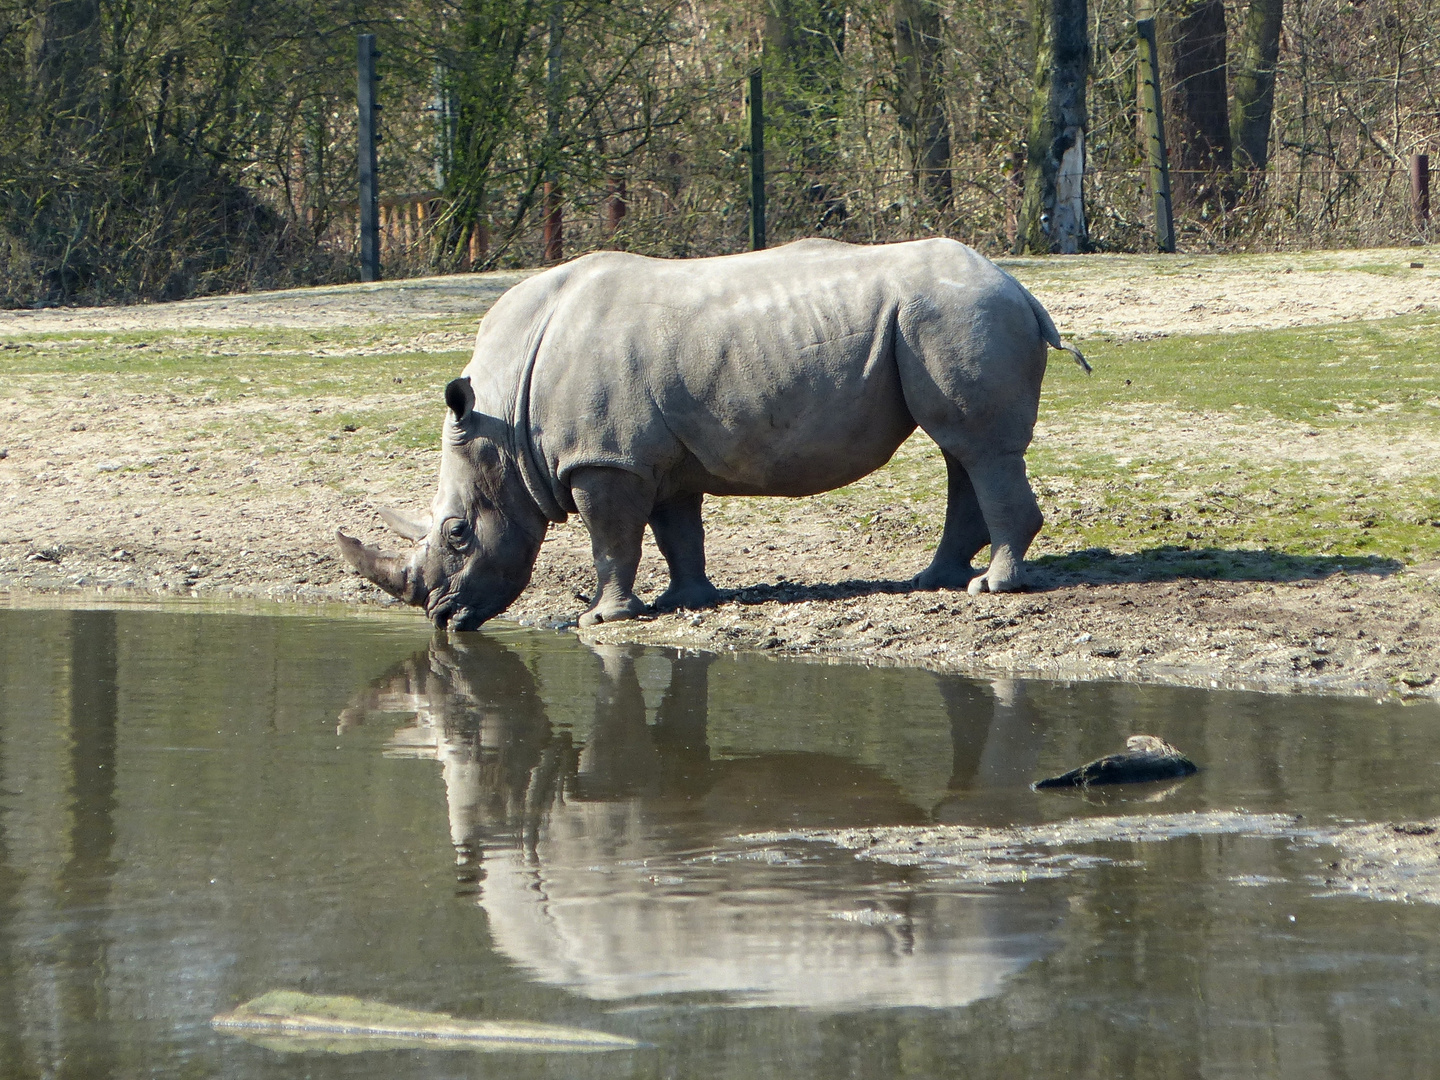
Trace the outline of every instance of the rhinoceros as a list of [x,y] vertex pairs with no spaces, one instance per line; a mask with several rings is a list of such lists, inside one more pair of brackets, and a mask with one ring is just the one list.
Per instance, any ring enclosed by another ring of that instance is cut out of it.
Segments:
[[[598,582],[593,605],[578,618],[582,626],[634,617],[646,609],[633,588],[647,523],[668,566],[671,583],[655,603],[658,610],[712,606],[719,597],[706,572],[701,510],[704,495],[806,496],[849,484],[884,465],[918,425],[940,446],[948,471],[948,503],[942,536],[931,564],[914,579],[916,588],[1009,591],[1022,587],[1023,557],[1043,521],[1022,458],[1032,438],[1048,348],[1067,349],[1090,370],[1074,346],[1064,345],[1044,307],[1016,280],[972,249],[946,238],[866,247],[812,238],[765,251],[690,260],[663,260],[616,252],[593,253],[529,278],[503,295],[481,321],[472,360],[447,389],[439,488],[426,521],[380,511],[388,526],[419,545],[406,557],[387,554],[338,532],[342,554],[364,577],[453,630],[473,629],[510,606],[527,585],[548,526],[578,512],[589,531]],[[987,542],[993,549],[987,570],[977,575],[970,562]]]

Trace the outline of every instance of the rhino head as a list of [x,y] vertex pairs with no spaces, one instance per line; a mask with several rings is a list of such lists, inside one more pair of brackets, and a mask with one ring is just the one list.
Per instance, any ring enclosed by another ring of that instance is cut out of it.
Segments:
[[517,473],[508,425],[475,409],[475,395],[467,376],[448,384],[439,485],[428,520],[412,521],[383,508],[380,516],[392,530],[417,543],[410,555],[389,554],[337,531],[342,557],[364,577],[404,602],[423,608],[437,627],[470,631],[507,608],[528,584],[548,523]]

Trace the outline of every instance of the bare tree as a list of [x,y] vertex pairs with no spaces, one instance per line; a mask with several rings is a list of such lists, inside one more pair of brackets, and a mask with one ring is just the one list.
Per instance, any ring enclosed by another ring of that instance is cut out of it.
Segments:
[[1262,171],[1267,167],[1277,62],[1279,53],[1284,0],[1250,0],[1237,44],[1237,57],[1232,69],[1233,98],[1230,109],[1230,128],[1235,166],[1249,170]]
[[82,121],[94,123],[98,106],[102,24],[100,0],[51,0],[38,6],[35,12],[28,45],[31,83],[36,96],[48,104],[36,117],[49,127],[68,127]]
[[792,185],[800,203],[805,206],[804,223],[811,227],[841,222],[848,215],[843,196],[832,189],[839,146],[838,129],[842,107],[846,14],[844,5],[833,0],[765,0],[763,32],[765,67],[770,92],[766,94],[780,105],[766,120],[774,130],[774,149],[788,155],[798,178]]
[[946,208],[951,204],[953,191],[950,166],[951,146],[950,122],[945,110],[940,8],[934,0],[894,0],[893,14],[897,95],[897,120],[905,141],[912,172],[918,189],[935,205]]
[[1224,209],[1234,200],[1229,176],[1232,166],[1230,115],[1227,92],[1227,65],[1226,18],[1223,0],[1161,0],[1156,15],[1167,144],[1170,155],[1172,195],[1178,206],[1207,213]]
[[1090,58],[1087,0],[1034,0],[1032,11],[1034,38],[1034,88],[1027,152],[1025,188],[1015,246],[1017,251],[1036,253],[1077,253],[1089,245],[1083,210],[1083,184],[1087,122],[1086,95]]

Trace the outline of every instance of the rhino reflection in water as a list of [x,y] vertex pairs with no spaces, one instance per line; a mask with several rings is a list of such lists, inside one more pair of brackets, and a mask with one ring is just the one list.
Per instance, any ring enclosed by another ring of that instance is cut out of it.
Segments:
[[462,879],[479,882],[477,900],[486,913],[495,948],[538,979],[605,1001],[662,993],[718,993],[733,1003],[836,1008],[903,1006],[954,1007],[994,994],[1005,979],[1042,953],[1052,912],[1010,898],[907,884],[907,871],[827,851],[796,855],[735,841],[736,833],[766,828],[917,823],[932,819],[878,769],[824,753],[777,753],[717,761],[706,743],[710,654],[685,654],[670,660],[670,679],[650,722],[636,663],[643,649],[601,647],[593,726],[578,754],[550,727],[528,668],[501,645],[480,637],[458,645],[441,633],[426,653],[407,661],[342,713],[342,728],[370,711],[415,711],[414,724],[396,731],[386,755],[436,757],[442,764]]
[[462,645],[447,640],[439,634],[428,651],[409,658],[351,702],[339,717],[338,733],[364,721],[368,713],[414,713],[414,724],[396,731],[385,747],[386,757],[432,758],[441,762],[449,810],[451,839],[462,867],[475,858],[477,841],[486,828],[502,830],[524,824],[526,811],[537,825],[541,809],[536,770],[557,780],[571,754],[568,736],[554,737],[529,671],[514,653],[488,638],[473,636]]

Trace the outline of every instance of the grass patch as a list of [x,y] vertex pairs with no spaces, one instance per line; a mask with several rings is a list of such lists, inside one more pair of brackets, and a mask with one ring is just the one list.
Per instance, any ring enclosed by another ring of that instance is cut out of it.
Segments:
[[[1057,354],[1053,356],[1029,468],[1048,523],[1032,552],[1040,559],[1146,558],[1159,568],[1183,565],[1188,576],[1305,573],[1304,566],[1375,567],[1440,558],[1440,317],[1430,315],[1305,329],[1165,338],[1127,344],[1094,339],[1085,346],[1096,373],[1087,378]],[[285,458],[303,475],[318,467],[347,477],[405,468],[424,486],[434,483],[426,450],[437,450],[444,386],[468,361],[469,349],[423,352],[420,339],[462,324],[440,320],[359,327],[53,334],[10,337],[0,349],[0,417],[22,399],[49,424],[86,421],[103,428],[107,411],[145,404],[166,419],[153,447],[156,455],[212,451],[247,460]],[[946,490],[943,464],[929,440],[917,435],[876,475],[818,499],[838,528],[938,541]],[[726,500],[725,514],[784,514],[781,506],[753,500]],[[11,425],[11,446],[27,437]],[[1322,560],[1282,566],[1276,559]]]
[[1301,329],[1159,338],[1138,343],[1087,342],[1086,352],[1096,370],[1092,378],[1076,377],[1054,355],[1041,406],[1048,412],[1164,403],[1178,409],[1209,412],[1253,410],[1296,423],[1355,423],[1377,419],[1390,423],[1406,415],[1432,422],[1440,416],[1440,316],[1426,315]]

